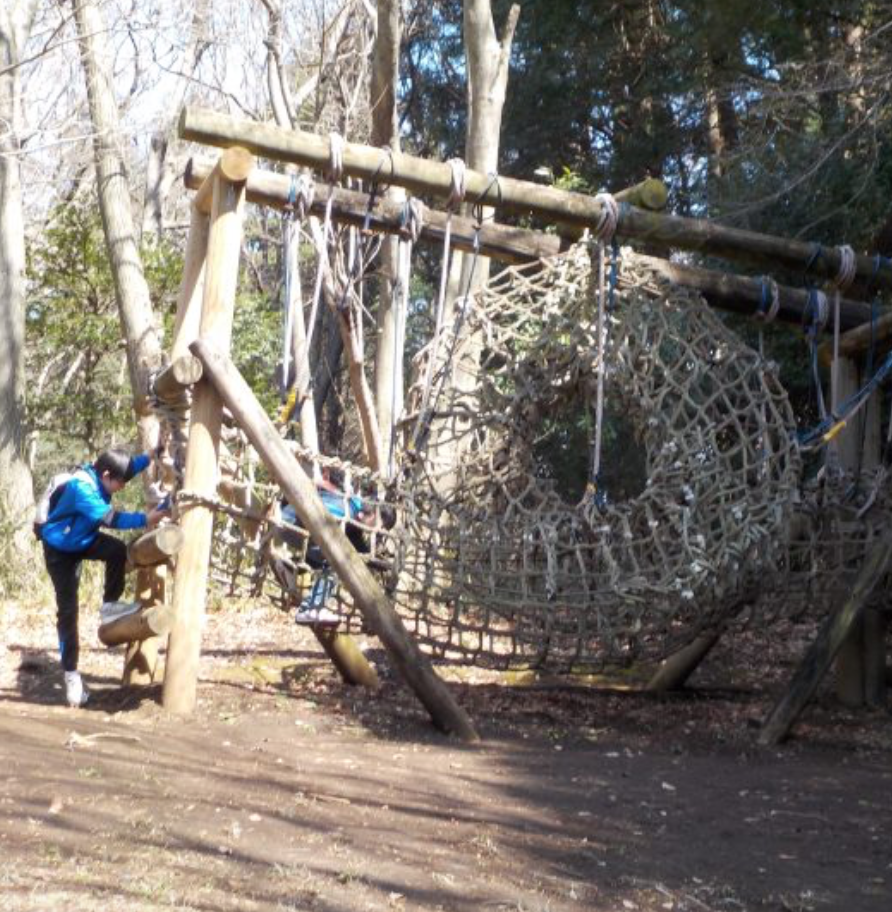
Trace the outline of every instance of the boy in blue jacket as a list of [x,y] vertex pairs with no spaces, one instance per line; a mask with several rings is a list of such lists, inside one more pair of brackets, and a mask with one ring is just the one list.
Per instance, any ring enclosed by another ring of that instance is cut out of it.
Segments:
[[57,624],[62,668],[64,672],[67,702],[72,706],[83,706],[88,700],[88,691],[77,670],[79,654],[78,621],[78,594],[82,560],[102,561],[105,565],[104,604],[115,603],[120,597],[125,587],[126,546],[122,541],[99,530],[101,526],[124,530],[154,527],[168,511],[154,508],[150,513],[116,511],[111,504],[111,497],[133,477],[147,468],[152,459],[147,453],[132,457],[122,450],[114,449],[102,453],[93,464],[80,467],[65,484],[39,531],[47,569],[55,590],[57,607]]

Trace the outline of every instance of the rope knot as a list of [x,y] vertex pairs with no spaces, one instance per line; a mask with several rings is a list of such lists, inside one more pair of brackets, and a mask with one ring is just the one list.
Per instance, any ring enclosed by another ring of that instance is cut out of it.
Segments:
[[297,216],[300,221],[305,220],[312,206],[315,195],[315,185],[311,177],[305,174],[296,175],[292,172],[286,204],[286,213]]

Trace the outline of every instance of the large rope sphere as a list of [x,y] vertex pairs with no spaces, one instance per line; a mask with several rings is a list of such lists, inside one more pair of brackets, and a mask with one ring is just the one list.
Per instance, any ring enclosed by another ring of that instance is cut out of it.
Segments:
[[[677,637],[719,622],[736,610],[757,581],[783,531],[800,475],[793,416],[773,366],[744,344],[695,293],[669,286],[625,250],[604,346],[597,339],[597,300],[589,245],[581,244],[545,264],[511,269],[500,275],[473,301],[460,327],[449,370],[469,381],[437,408],[442,417],[434,428],[427,472],[413,494],[416,548],[408,565],[420,630],[458,653],[502,652],[503,658],[571,663],[665,653]],[[605,463],[641,458],[640,489],[618,499],[610,490],[574,501],[559,494],[536,452],[544,427],[558,415],[593,408],[599,371],[603,370],[609,422],[623,421],[637,442],[623,450],[606,445],[601,456]]]

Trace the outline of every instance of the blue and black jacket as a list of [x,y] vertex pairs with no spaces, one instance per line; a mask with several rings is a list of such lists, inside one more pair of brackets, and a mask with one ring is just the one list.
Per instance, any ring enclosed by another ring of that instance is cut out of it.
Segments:
[[[65,485],[62,493],[41,530],[41,539],[52,548],[69,553],[83,552],[94,543],[102,526],[122,530],[144,528],[148,522],[144,512],[124,512],[115,510],[111,505],[111,494],[104,488],[92,465],[80,467]],[[150,458],[144,453],[131,458],[128,470],[128,478],[141,472],[150,464]]]

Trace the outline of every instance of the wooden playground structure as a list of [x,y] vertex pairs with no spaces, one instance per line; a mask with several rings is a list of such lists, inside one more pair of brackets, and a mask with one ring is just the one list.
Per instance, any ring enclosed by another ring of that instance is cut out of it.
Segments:
[[[194,710],[212,547],[215,501],[221,480],[219,447],[225,407],[348,591],[367,628],[379,637],[397,671],[415,692],[438,728],[474,741],[475,728],[436,673],[376,577],[323,506],[313,482],[229,359],[245,202],[286,210],[294,204],[292,176],[256,168],[254,156],[324,172],[331,164],[331,140],[186,107],[180,120],[181,138],[224,149],[216,162],[194,159],[184,179],[195,194],[169,363],[153,385],[157,399],[171,414],[190,409],[183,480],[178,492],[178,521],[141,538],[131,548],[131,562],[139,568],[137,591],[145,610],[103,627],[99,636],[106,645],[129,643],[124,683],[154,681],[160,636],[169,635],[163,691],[164,708],[183,715]],[[643,244],[648,252],[637,260],[649,274],[704,298],[713,307],[813,328],[822,360],[832,368],[835,404],[849,400],[868,380],[860,361],[868,346],[887,346],[892,333],[892,313],[874,320],[871,305],[858,298],[892,287],[892,264],[879,258],[665,214],[659,190],[649,182],[607,200],[518,180],[466,171],[463,194],[476,205],[534,217],[559,227],[556,235],[510,227],[426,209],[420,238],[440,243],[447,233],[456,249],[514,264],[536,263],[568,250],[583,232],[601,229],[608,214],[613,218],[611,237]],[[782,739],[836,657],[839,695],[851,704],[885,702],[884,616],[872,600],[892,558],[892,530],[882,529],[871,537],[847,597],[841,599],[787,693],[776,706],[759,737],[766,744]],[[448,197],[455,182],[451,166],[345,142],[341,153],[343,174],[374,184],[380,181],[431,197]],[[402,208],[384,198],[332,186],[316,195],[309,210],[319,215],[329,207],[334,219],[372,232],[405,233]],[[859,427],[838,414],[824,435],[843,468],[863,471],[881,466],[881,412],[875,395],[861,414]],[[654,253],[679,249],[744,262],[760,268],[793,270],[830,283],[831,294],[675,263]],[[375,674],[346,632],[314,626],[316,636],[347,682],[376,685]],[[723,629],[717,624],[665,659],[650,685],[656,690],[679,686],[708,652]],[[170,595],[165,595],[165,569],[175,561]]]

